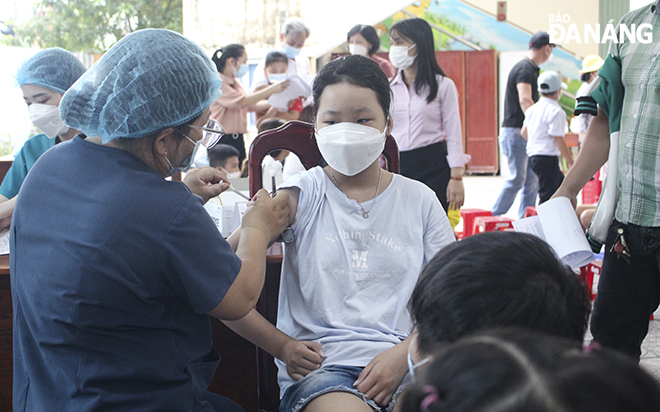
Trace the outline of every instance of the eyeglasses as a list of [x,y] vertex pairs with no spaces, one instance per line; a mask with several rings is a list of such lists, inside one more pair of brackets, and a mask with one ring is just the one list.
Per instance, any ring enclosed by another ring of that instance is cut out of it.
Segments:
[[205,146],[208,150],[214,147],[225,133],[225,131],[221,124],[215,119],[209,119],[204,127],[190,125],[191,128],[203,131],[203,136],[201,140],[201,144]]

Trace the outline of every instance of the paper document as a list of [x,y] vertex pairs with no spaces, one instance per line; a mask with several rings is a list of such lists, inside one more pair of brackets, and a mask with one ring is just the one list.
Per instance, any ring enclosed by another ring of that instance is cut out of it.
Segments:
[[[226,238],[241,225],[242,216],[247,206],[247,202],[237,194],[230,191],[225,191],[217,197],[211,199],[203,206],[212,219],[222,236]],[[246,190],[244,193],[248,193]]]
[[584,266],[593,260],[593,253],[569,199],[564,197],[559,197],[550,200],[537,207],[537,215],[528,218],[513,222],[514,229],[518,232],[531,234],[541,238],[550,245],[561,260],[573,269]]
[[9,239],[10,233],[9,229],[6,230],[0,233],[0,255],[10,254],[9,243]]
[[288,77],[289,85],[283,92],[271,95],[268,101],[270,105],[282,111],[287,111],[289,102],[300,97],[309,97],[311,94],[311,87],[298,75],[296,74]]

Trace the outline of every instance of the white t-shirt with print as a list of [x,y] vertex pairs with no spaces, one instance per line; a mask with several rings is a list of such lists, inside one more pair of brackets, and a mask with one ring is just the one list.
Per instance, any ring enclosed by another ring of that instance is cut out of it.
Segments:
[[[376,355],[406,339],[411,331],[410,298],[421,270],[442,247],[455,241],[448,219],[434,192],[422,183],[395,174],[389,186],[377,197],[374,205],[371,200],[361,204],[371,212],[366,220],[357,202],[346,197],[329,179],[320,166],[292,177],[282,187],[300,187],[299,203],[293,230],[296,239],[285,247],[280,289],[277,327],[297,340],[312,340],[320,343],[327,357],[322,365],[366,366]],[[277,361],[279,369],[278,378],[282,394],[293,382],[282,362]]]

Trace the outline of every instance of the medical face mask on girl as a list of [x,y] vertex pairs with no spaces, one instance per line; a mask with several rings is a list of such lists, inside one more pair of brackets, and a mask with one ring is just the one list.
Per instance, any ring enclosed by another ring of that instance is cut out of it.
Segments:
[[273,83],[274,82],[281,82],[286,80],[288,75],[287,74],[287,73],[274,73],[270,74],[267,74],[267,79],[268,77],[269,82]]
[[32,123],[40,129],[48,137],[52,139],[61,134],[66,133],[69,129],[69,127],[65,125],[60,115],[58,106],[57,106],[34,103],[27,107],[28,109]]
[[408,55],[408,51],[415,47],[417,45],[413,45],[409,47],[403,46],[391,46],[389,53],[389,58],[392,64],[395,68],[402,69],[406,69],[411,66],[416,59],[417,55],[411,56]]
[[317,144],[324,159],[332,168],[346,176],[353,176],[361,172],[374,162],[383,151],[385,144],[385,131],[381,132],[375,128],[350,122],[344,122],[331,125],[316,131]]
[[358,55],[367,56],[368,52],[368,50],[365,46],[358,44],[349,44],[349,52],[353,55]]
[[248,72],[249,68],[248,64],[240,64],[240,68],[234,72],[235,77],[240,78],[242,78]]
[[237,172],[227,173],[227,178],[229,179],[233,179],[240,178],[242,172],[238,171]]

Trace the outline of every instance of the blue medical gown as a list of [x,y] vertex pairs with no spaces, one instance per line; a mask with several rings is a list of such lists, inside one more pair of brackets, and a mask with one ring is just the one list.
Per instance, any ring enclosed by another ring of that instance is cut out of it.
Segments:
[[71,141],[59,144],[39,159],[24,182],[13,217],[10,241],[11,280],[14,316],[14,384],[13,399],[15,411],[67,411],[116,410],[185,411],[213,410],[201,398],[213,376],[220,356],[212,350],[210,324],[207,314],[220,303],[240,270],[241,262],[221,236],[202,205],[202,200],[181,183],[166,181],[128,152],[87,142],[78,136]]
[[58,138],[49,139],[45,134],[38,134],[27,140],[14,159],[12,165],[4,178],[0,187],[0,194],[10,199],[17,195],[26,176],[36,161],[45,151],[54,146]]

